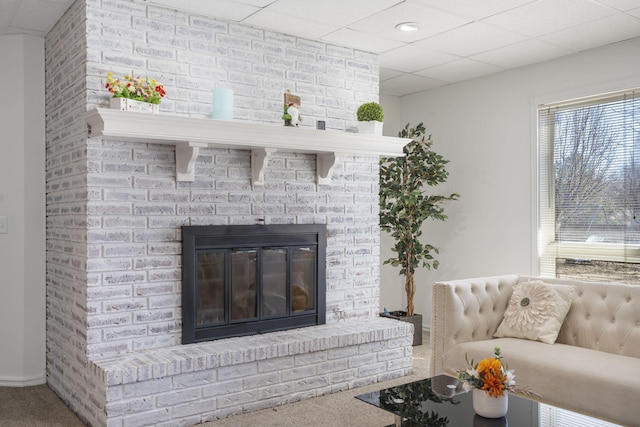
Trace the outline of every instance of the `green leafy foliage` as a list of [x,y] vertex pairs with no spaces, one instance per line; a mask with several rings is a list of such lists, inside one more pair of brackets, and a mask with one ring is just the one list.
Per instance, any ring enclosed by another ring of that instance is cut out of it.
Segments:
[[446,181],[449,175],[444,166],[450,162],[432,150],[433,140],[427,134],[422,122],[412,128],[408,123],[399,134],[400,137],[413,139],[404,148],[405,156],[380,159],[380,179],[379,183],[380,207],[380,227],[394,238],[396,242],[392,249],[397,255],[383,262],[401,268],[399,274],[406,276],[405,289],[407,293],[407,316],[413,316],[413,299],[415,292],[415,286],[413,278],[416,269],[421,267],[438,269],[439,263],[433,255],[439,253],[438,248],[421,241],[423,223],[429,219],[445,221],[447,217],[444,212],[444,202],[459,199],[459,194],[442,195],[432,194],[428,189]]
[[427,379],[386,389],[381,391],[380,400],[380,407],[394,413],[400,414],[409,420],[402,425],[416,426],[443,427],[450,425],[447,417],[440,416],[434,409],[440,404],[458,405],[460,401],[453,398],[444,396],[436,392],[432,386],[432,378]]
[[384,117],[384,113],[382,108],[379,103],[371,102],[360,105],[357,111],[357,121],[377,121],[382,122]]

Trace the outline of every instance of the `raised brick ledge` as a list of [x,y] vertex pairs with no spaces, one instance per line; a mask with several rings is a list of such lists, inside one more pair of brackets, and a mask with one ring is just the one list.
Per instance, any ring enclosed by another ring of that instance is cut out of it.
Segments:
[[107,386],[131,383],[209,369],[314,352],[394,339],[404,337],[413,337],[413,324],[381,317],[372,319],[347,321],[293,330],[273,332],[266,334],[224,339],[209,342],[175,346],[142,351],[92,360],[96,373]]

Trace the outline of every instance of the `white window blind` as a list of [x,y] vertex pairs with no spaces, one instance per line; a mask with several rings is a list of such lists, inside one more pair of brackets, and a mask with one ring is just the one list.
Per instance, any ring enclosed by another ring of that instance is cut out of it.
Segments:
[[539,254],[541,274],[555,276],[557,258],[568,259],[576,262],[594,260],[634,263],[640,263],[640,91],[630,91],[605,96],[541,106],[538,111],[539,161]]
[[538,407],[539,409],[539,427],[556,427],[560,426],[565,427],[617,427],[618,425],[589,417],[584,415],[563,409],[540,403]]

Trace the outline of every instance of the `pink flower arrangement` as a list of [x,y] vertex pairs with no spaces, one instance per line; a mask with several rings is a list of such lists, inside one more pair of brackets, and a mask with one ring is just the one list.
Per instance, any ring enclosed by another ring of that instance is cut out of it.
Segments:
[[161,100],[166,94],[164,86],[153,79],[138,77],[133,77],[129,75],[125,75],[123,80],[113,77],[113,72],[108,72],[105,87],[112,93],[114,98],[126,98],[154,104],[159,104]]

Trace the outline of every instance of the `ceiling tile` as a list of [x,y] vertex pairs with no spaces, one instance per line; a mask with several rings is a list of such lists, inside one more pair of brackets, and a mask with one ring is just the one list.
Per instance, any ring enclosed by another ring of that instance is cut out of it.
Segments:
[[380,67],[380,71],[379,78],[380,81],[389,79],[400,76],[405,74],[405,73],[391,69]]
[[523,5],[536,0],[445,0],[407,0],[409,1],[429,6],[462,16],[476,20],[482,19]]
[[498,72],[503,70],[503,68],[488,64],[464,58],[452,62],[413,73],[418,75],[452,83],[471,79]]
[[627,11],[627,15],[628,14],[635,17],[640,18],[640,7],[636,9],[634,9]]
[[61,16],[66,10],[66,6],[64,3],[46,2],[32,0],[20,0],[18,7],[10,25],[12,27],[28,30],[32,33],[44,34],[50,30],[55,23],[48,18],[51,16]]
[[629,11],[638,8],[639,4],[638,0],[597,0],[597,2],[611,7],[621,11]]
[[473,56],[472,59],[505,68],[513,68],[531,64],[548,60],[573,53],[572,51],[567,49],[534,39],[531,39],[526,41]]
[[0,13],[0,35],[4,34],[9,26],[11,22],[14,12],[14,8],[17,7],[16,0],[0,0],[0,11],[3,13]]
[[628,39],[640,37],[640,19],[628,15],[620,14],[609,17],[577,26],[567,30],[557,32],[540,38],[542,40],[577,51],[581,50],[585,50]]
[[384,52],[402,46],[402,42],[395,41],[379,37],[375,35],[364,33],[349,29],[342,29],[322,37],[322,40],[344,46],[348,46],[357,49],[369,52],[378,53]]
[[446,53],[432,51],[413,44],[391,50],[380,55],[379,60],[380,67],[383,67],[409,73],[453,61],[460,58]]
[[[365,18],[372,14],[383,10],[402,2],[402,0],[324,0],[320,1],[280,0],[264,8],[273,12],[278,12],[297,17],[306,20],[344,27],[354,22]],[[283,27],[288,23],[282,22]]]
[[[263,9],[243,20],[242,23],[250,25],[259,28],[269,29],[286,34],[293,35],[300,37],[312,39],[319,39],[323,36],[331,33],[339,29],[340,27],[330,25],[318,22],[303,20],[293,17],[287,16],[282,13],[276,12],[267,9]],[[285,26],[282,22],[286,22]]]
[[412,74],[407,74],[402,76],[389,79],[384,81],[384,88],[381,81],[380,94],[387,95],[402,96],[417,92],[434,88],[447,83],[441,81]]
[[260,8],[265,7],[277,0],[233,0],[238,3],[243,3],[255,6],[262,7]]
[[259,7],[248,4],[244,2],[239,2],[232,0],[191,0],[187,1],[181,0],[145,0],[151,4],[156,4],[166,6],[174,9],[212,17],[234,21],[238,22],[258,11]]
[[616,13],[611,9],[599,4],[583,0],[540,0],[509,11],[487,18],[484,22],[512,31],[531,36],[537,37],[608,16]]
[[[407,42],[411,42],[455,28],[470,22],[470,19],[465,18],[435,9],[414,3],[405,2],[375,14],[370,17],[350,25],[349,28],[365,32],[371,32],[385,38]],[[419,24],[419,30],[410,32],[403,32],[395,29],[395,26],[404,22],[415,22]]]
[[480,22],[476,22],[423,40],[415,43],[416,46],[424,47],[465,57],[512,44],[525,40],[525,36],[512,32],[494,27]]

